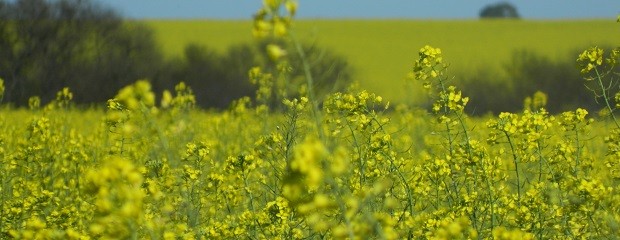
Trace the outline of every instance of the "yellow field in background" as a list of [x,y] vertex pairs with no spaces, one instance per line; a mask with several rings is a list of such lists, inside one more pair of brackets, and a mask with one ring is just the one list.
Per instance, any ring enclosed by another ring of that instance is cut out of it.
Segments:
[[[355,68],[355,77],[363,87],[395,101],[419,99],[419,89],[404,88],[404,79],[417,52],[422,46],[429,44],[442,49],[446,61],[451,64],[450,72],[458,78],[476,73],[479,69],[490,68],[500,74],[502,65],[508,62],[514,50],[528,49],[553,59],[566,58],[577,58],[569,55],[572,51],[594,45],[603,46],[612,46],[618,42],[613,39],[620,39],[620,25],[611,20],[604,20],[484,20],[295,20],[294,30],[297,37],[306,42],[315,42],[324,47],[347,57],[350,64]],[[223,53],[229,45],[252,42],[251,30],[252,24],[249,20],[226,21],[216,20],[147,20],[146,24],[153,28],[158,42],[167,56],[177,56],[181,54],[185,45],[189,43],[200,43]]]

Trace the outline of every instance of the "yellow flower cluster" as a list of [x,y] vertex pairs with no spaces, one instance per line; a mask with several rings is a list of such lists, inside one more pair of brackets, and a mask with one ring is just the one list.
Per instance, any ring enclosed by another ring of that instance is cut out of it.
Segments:
[[581,73],[584,74],[588,73],[594,69],[598,66],[602,65],[603,61],[603,49],[597,47],[593,47],[591,48],[586,50],[580,54],[577,60],[581,67]]
[[[293,0],[263,0],[263,6],[254,16],[254,24],[253,33],[255,37],[262,38],[271,36],[274,37],[282,37],[287,35],[291,22],[297,11],[297,2]],[[286,11],[282,15],[282,7]]]
[[175,86],[176,95],[173,97],[171,93],[167,90],[163,91],[161,102],[161,108],[166,109],[171,108],[186,111],[193,108],[195,106],[196,102],[192,89],[183,82],[181,82]]
[[69,104],[73,98],[73,96],[72,92],[70,92],[69,88],[66,87],[57,93],[56,97],[56,101],[59,108],[64,108],[68,107]]
[[449,86],[446,92],[440,92],[438,101],[434,103],[432,110],[436,113],[440,113],[442,111],[462,112],[469,101],[469,97],[462,97],[461,91],[457,91],[455,86]]
[[86,191],[94,195],[94,205],[95,209],[93,222],[89,229],[90,234],[95,237],[114,238],[128,238],[136,235],[141,224],[143,224],[143,212],[142,214],[144,193],[141,189],[141,185],[143,181],[141,172],[129,161],[118,157],[114,157],[106,159],[102,168],[90,170],[87,175]]
[[0,102],[1,102],[4,96],[5,91],[4,80],[0,78]]
[[616,47],[616,48],[611,50],[609,58],[606,59],[607,64],[612,67],[613,67],[617,66],[620,60],[620,47]]
[[151,86],[149,82],[145,80],[140,80],[134,84],[123,88],[119,92],[114,98],[125,107],[131,110],[140,109],[142,106],[147,108],[155,106],[155,96],[151,90]]
[[531,98],[529,96],[524,99],[524,110],[528,110],[534,112],[546,107],[548,99],[548,97],[546,93],[540,91],[536,91]]
[[283,191],[283,195],[287,197],[290,201],[296,202],[300,200],[299,198],[309,193],[316,192],[319,187],[323,184],[324,173],[322,167],[323,162],[326,156],[327,152],[323,145],[318,140],[307,140],[304,144],[298,145],[294,152],[293,160],[289,163],[290,173],[289,180],[284,186]]
[[33,96],[29,98],[28,103],[29,109],[34,110],[40,108],[41,101],[39,97],[37,96]]
[[560,123],[563,131],[574,131],[585,127],[590,124],[595,120],[591,119],[587,119],[586,117],[588,114],[587,110],[579,108],[574,111],[570,111],[562,113],[560,119]]
[[[289,36],[290,26],[291,28],[292,19],[295,15],[297,11],[297,2],[294,0],[263,0],[263,6],[254,16],[254,21],[252,33],[255,37],[260,39],[265,38],[283,38]],[[273,43],[266,45],[266,51],[270,59],[275,62],[276,62],[288,54],[280,45]]]
[[548,116],[548,112],[543,108],[537,112],[532,112],[528,110],[525,110],[522,115],[505,112],[500,113],[498,119],[494,119],[487,122],[487,127],[497,130],[506,135],[523,134],[528,134],[533,141],[540,138],[542,132],[552,126],[555,119],[553,116]]
[[269,104],[272,98],[274,83],[272,75],[268,73],[263,73],[261,67],[254,67],[250,69],[248,74],[251,83],[257,86],[256,95],[255,97],[258,102],[265,105]]
[[531,240],[535,239],[534,235],[530,233],[524,232],[522,230],[516,229],[509,230],[503,227],[500,227],[493,230],[493,238],[499,240]]
[[439,77],[443,77],[443,70],[447,67],[443,63],[443,59],[441,53],[441,49],[432,47],[427,45],[420,49],[418,54],[418,58],[413,64],[413,70],[410,74],[410,77],[415,80],[422,81],[424,89],[430,89],[432,85],[432,79]]
[[[321,236],[328,238],[355,238],[366,236],[389,239],[412,238],[444,239],[457,238],[494,238],[611,237],[619,215],[610,209],[618,209],[613,173],[597,152],[590,152],[586,129],[596,129],[596,123],[588,119],[587,111],[580,109],[553,117],[544,110],[504,113],[490,121],[488,129],[447,127],[422,111],[416,112],[399,107],[393,112],[387,112],[382,98],[366,91],[332,94],[324,104],[321,131],[331,134],[318,135],[312,124],[306,97],[285,100],[285,113],[268,115],[254,110],[249,101],[243,100],[225,113],[208,113],[193,109],[178,111],[183,105],[171,104],[168,109],[157,112],[126,108],[120,101],[109,101],[109,111],[67,109],[33,110],[28,112],[8,110],[0,117],[0,142],[2,217],[1,236],[20,238],[148,238],[217,239],[241,237],[300,239]],[[447,112],[430,113],[452,117],[458,126],[480,122],[464,118],[463,110],[446,105]],[[462,106],[464,97],[454,88],[446,87],[445,100]],[[110,121],[109,115],[116,112],[127,114],[111,128],[99,120]],[[497,136],[489,145],[478,138],[488,134]],[[24,125],[23,116],[33,119]],[[608,138],[609,144],[618,140]]]

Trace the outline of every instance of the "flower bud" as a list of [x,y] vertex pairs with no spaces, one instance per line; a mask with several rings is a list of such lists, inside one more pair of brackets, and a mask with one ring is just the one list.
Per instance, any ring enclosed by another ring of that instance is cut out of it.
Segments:
[[268,44],[266,48],[268,56],[272,61],[276,61],[283,57],[287,55],[286,51],[279,46],[274,44]]

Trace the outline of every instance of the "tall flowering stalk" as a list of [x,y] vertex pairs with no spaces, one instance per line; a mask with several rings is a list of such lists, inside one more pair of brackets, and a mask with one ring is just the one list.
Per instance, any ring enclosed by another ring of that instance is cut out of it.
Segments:
[[[618,108],[612,102],[613,91],[611,92],[617,81],[614,77],[614,71],[619,63],[620,57],[620,46],[612,50],[606,58],[604,55],[604,50],[598,47],[592,47],[581,53],[577,59],[582,74],[587,81],[596,81],[596,87],[589,90],[591,90],[597,99],[602,99],[607,112],[613,120],[616,128],[620,129],[620,123],[613,112]],[[620,102],[620,95],[616,94],[614,98],[618,102]]]
[[[494,204],[497,200],[498,189],[496,189],[496,182],[501,181],[503,177],[498,171],[500,165],[498,161],[489,157],[487,151],[481,143],[471,137],[470,130],[467,124],[467,115],[464,110],[469,100],[454,86],[449,85],[450,79],[447,74],[448,65],[444,63],[441,50],[427,45],[420,49],[417,60],[413,63],[413,70],[410,75],[415,80],[422,82],[423,88],[427,90],[434,101],[431,110],[439,128],[438,133],[441,137],[439,142],[445,149],[435,156],[430,156],[423,167],[429,171],[428,179],[435,188],[435,202],[436,214],[443,216],[448,213],[443,212],[444,202],[447,202],[447,207],[458,210],[454,212],[455,216],[466,216],[473,229],[480,233],[485,233],[486,229],[493,229],[498,222],[497,215]],[[478,191],[485,188],[486,192]]]
[[297,11],[297,1],[293,0],[265,0],[262,7],[254,16],[254,24],[253,33],[256,38],[261,39],[267,38],[274,42],[266,46],[266,51],[271,60],[277,64],[279,73],[286,73],[289,66],[284,60],[289,53],[276,43],[276,40],[282,40],[289,41],[293,44],[296,54],[300,57],[306,83],[306,89],[299,89],[302,95],[306,94],[312,107],[311,109],[319,135],[322,139],[323,133],[319,129],[321,118],[321,113],[318,106],[320,101],[316,96],[314,79],[311,70],[310,65],[301,44],[297,39],[291,29],[292,25],[292,21]]

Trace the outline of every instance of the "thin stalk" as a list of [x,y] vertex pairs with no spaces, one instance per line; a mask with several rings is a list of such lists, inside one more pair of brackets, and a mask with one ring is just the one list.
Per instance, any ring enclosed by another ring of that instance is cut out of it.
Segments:
[[[538,182],[540,182],[542,181],[543,169],[543,163],[545,159],[542,153],[541,145],[541,141],[539,138],[536,142],[536,153],[538,156],[539,167],[538,172]],[[539,129],[536,129],[536,131],[539,131]]]
[[579,132],[577,128],[575,130],[575,134],[576,148],[577,150],[575,154],[576,163],[575,170],[575,175],[578,173],[580,164],[581,151],[581,147],[579,143]]
[[[451,129],[449,121],[445,123],[449,146],[449,153],[452,158],[452,154],[454,149],[454,143],[456,136],[453,138]],[[453,175],[454,171],[453,164],[450,164],[451,173],[450,176],[452,179],[452,186],[454,193],[457,197],[460,193],[459,192],[459,187],[457,181],[459,179],[455,179]],[[440,78],[439,76],[438,81],[438,82],[440,86],[441,92],[446,93],[446,87],[444,79]],[[450,109],[446,106],[445,105],[443,106],[444,110],[444,114],[448,115],[450,113]],[[462,120],[459,115],[459,120],[461,124],[463,124]]]
[[359,161],[360,180],[359,185],[360,183],[360,189],[362,188],[365,182],[365,163],[364,165],[365,159],[362,153],[362,148],[357,139],[354,130],[347,120],[347,126],[350,130],[353,141],[357,150]]
[[597,83],[598,83],[602,93],[603,98],[605,102],[607,108],[617,128],[620,129],[620,124],[616,118],[613,112],[613,108],[612,108],[608,98],[607,91],[608,89],[604,86],[602,81],[602,77],[598,70],[596,68],[594,69],[597,77]]
[[518,158],[509,134],[506,132],[504,132],[504,133],[507,138],[509,144],[511,148],[511,150],[513,157],[513,161],[515,168],[516,179],[517,185],[518,201],[518,205],[520,208],[521,194],[521,188],[519,171],[518,166]]
[[291,32],[290,36],[298,55],[299,55],[301,60],[305,77],[307,82],[309,102],[310,101],[312,105],[312,111],[318,133],[320,139],[324,139],[323,132],[321,128],[321,117],[320,112],[318,108],[318,104],[314,90],[314,80],[311,72],[311,68],[304,51],[301,45],[294,36]]
[[383,154],[385,157],[389,158],[390,165],[392,169],[396,172],[398,177],[399,177],[403,184],[407,195],[407,206],[409,209],[411,215],[414,216],[413,201],[413,195],[411,192],[410,186],[409,186],[408,182],[403,174],[398,167],[394,163],[395,159],[387,154]]

